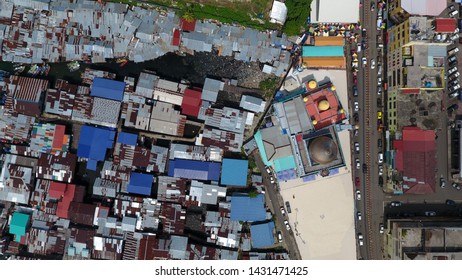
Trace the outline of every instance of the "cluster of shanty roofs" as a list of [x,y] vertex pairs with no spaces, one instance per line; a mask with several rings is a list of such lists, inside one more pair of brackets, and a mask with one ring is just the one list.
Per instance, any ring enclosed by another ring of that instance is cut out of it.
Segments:
[[124,57],[136,62],[151,60],[170,52],[180,51],[190,53],[216,51],[219,55],[232,56],[237,60],[269,63],[270,72],[280,76],[284,74],[289,65],[290,56],[284,47],[290,45],[285,35],[278,37],[276,31],[263,32],[253,29],[230,25],[224,25],[210,21],[198,21],[188,22],[179,18],[173,11],[135,7],[120,3],[102,3],[98,1],[78,0],[5,0],[0,2],[0,46],[2,60],[21,63],[41,63],[44,58],[50,62],[81,60],[95,63],[104,62],[108,59]]
[[[0,243],[0,253],[18,258],[27,257],[22,252],[32,253],[39,258],[92,259],[235,259],[239,256],[244,259],[287,258],[287,254],[255,253],[255,248],[271,248],[275,243],[273,222],[265,207],[263,195],[250,196],[242,191],[251,185],[261,191],[262,177],[250,174],[248,161],[241,158],[241,150],[244,134],[253,123],[254,116],[265,110],[265,100],[244,94],[234,108],[218,106],[216,102],[225,87],[226,81],[206,78],[203,88],[192,88],[184,84],[165,80],[149,72],[144,72],[137,78],[125,77],[122,82],[114,80],[115,75],[87,69],[84,74],[84,84],[76,85],[59,79],[52,88],[47,80],[13,75],[0,81],[0,89],[6,96],[1,112],[0,127],[1,154],[0,159],[0,228],[3,233]],[[195,123],[197,131],[194,138],[184,138],[188,123]],[[197,245],[192,235],[204,239]]]

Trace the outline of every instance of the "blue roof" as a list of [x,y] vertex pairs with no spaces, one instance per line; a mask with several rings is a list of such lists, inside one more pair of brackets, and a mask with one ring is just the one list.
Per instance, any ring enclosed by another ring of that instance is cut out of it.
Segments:
[[80,134],[79,142],[77,152],[77,156],[80,157],[85,158],[89,160],[89,164],[87,164],[87,168],[91,170],[96,170],[96,163],[93,161],[101,161],[105,159],[106,149],[112,148],[115,136],[115,131],[105,128],[98,128],[84,125],[81,129]]
[[91,88],[91,96],[99,97],[118,101],[122,101],[123,99],[125,84],[124,82],[116,81],[108,79],[96,77],[93,81]]
[[272,246],[274,243],[273,231],[275,226],[273,222],[269,222],[267,223],[255,225],[251,225],[250,229],[253,248],[262,248]]
[[128,133],[124,132],[120,132],[118,136],[118,138],[117,142],[123,144],[129,145],[136,146],[137,140],[137,135],[135,134]]
[[248,160],[230,159],[224,158],[222,164],[221,185],[246,186],[247,185],[248,165]]
[[131,174],[129,183],[127,188],[127,192],[132,193],[144,195],[151,195],[151,192],[153,180],[153,175],[149,174],[138,173],[132,172]]
[[264,205],[264,195],[260,194],[253,198],[251,198],[247,194],[233,195],[231,198],[231,221],[264,221],[266,218],[266,211]]
[[344,51],[343,46],[303,46],[302,51],[303,57],[343,57],[344,55]]
[[30,216],[26,214],[17,212],[14,212],[11,219],[9,233],[14,234],[16,242],[19,242],[22,236],[26,235],[26,229]]
[[201,180],[207,180],[218,181],[220,177],[221,164],[217,162],[212,162],[198,161],[182,159],[169,160],[168,175],[172,177],[181,178]]

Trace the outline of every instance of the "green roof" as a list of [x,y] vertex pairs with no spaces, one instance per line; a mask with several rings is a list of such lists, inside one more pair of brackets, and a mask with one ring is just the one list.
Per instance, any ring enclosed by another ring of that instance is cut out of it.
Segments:
[[274,160],[274,168],[276,172],[278,172],[282,171],[296,168],[296,165],[295,160],[293,155],[291,155],[286,157]]
[[15,241],[18,242],[20,241],[21,237],[25,235],[26,234],[26,230],[29,219],[29,215],[21,213],[15,212],[12,217],[10,224],[10,231],[9,229],[10,234],[14,234],[15,236]]

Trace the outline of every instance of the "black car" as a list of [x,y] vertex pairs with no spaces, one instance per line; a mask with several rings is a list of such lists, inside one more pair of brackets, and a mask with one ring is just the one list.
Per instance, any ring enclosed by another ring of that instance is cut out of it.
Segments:
[[362,30],[361,36],[362,38],[366,38],[367,36],[367,31],[364,27]]
[[379,187],[383,187],[383,177],[381,176],[379,176]]
[[377,106],[378,108],[382,108],[382,102],[381,98],[377,98]]
[[366,43],[366,41],[364,40],[362,40],[361,45],[362,49],[365,50],[367,48]]
[[367,165],[364,163],[362,166],[363,173],[366,173],[367,171]]
[[454,104],[452,105],[447,108],[447,112],[450,113],[451,113],[456,110],[458,109],[458,104]]
[[359,123],[359,117],[358,113],[354,113],[354,119],[355,123]]
[[446,205],[451,205],[451,206],[455,205],[455,201],[448,199],[446,201]]
[[357,86],[353,86],[353,96],[356,97],[358,96],[358,93]]
[[382,139],[379,138],[378,141],[378,149],[381,150],[382,148]]
[[285,203],[287,212],[290,213],[291,213],[291,207],[289,201],[286,201]]

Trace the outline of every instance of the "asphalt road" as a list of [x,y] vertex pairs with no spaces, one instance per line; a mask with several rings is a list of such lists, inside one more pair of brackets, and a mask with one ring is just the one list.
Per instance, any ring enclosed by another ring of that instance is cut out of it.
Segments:
[[282,243],[288,251],[291,259],[296,260],[300,260],[301,256],[296,243],[293,230],[288,231],[284,224],[284,220],[288,219],[287,215],[283,216],[280,210],[280,208],[284,203],[282,198],[279,193],[275,184],[271,184],[269,177],[265,169],[265,165],[264,165],[260,156],[258,153],[254,153],[253,155],[258,168],[262,172],[263,182],[265,189],[265,195],[266,205],[270,208],[271,212],[275,215],[275,222],[276,230],[281,232],[283,236],[283,241]]
[[[383,259],[383,235],[379,233],[379,225],[383,219],[383,202],[384,194],[378,183],[378,151],[377,140],[383,135],[378,131],[377,122],[378,122],[377,115],[378,110],[377,105],[377,98],[384,98],[383,93],[378,96],[378,75],[377,73],[379,61],[382,66],[382,72],[384,72],[385,61],[383,57],[379,60],[378,55],[383,56],[383,52],[378,52],[376,36],[381,31],[377,31],[376,27],[376,23],[378,7],[373,11],[370,10],[371,4],[371,0],[363,2],[360,12],[362,27],[366,29],[367,34],[367,38],[361,38],[358,43],[365,39],[367,43],[367,48],[362,50],[359,54],[360,70],[358,77],[358,85],[359,95],[357,99],[360,108],[359,115],[359,135],[353,138],[353,142],[357,142],[361,145],[359,154],[354,154],[354,158],[359,158],[361,162],[361,167],[359,170],[355,168],[355,176],[360,178],[361,185],[360,189],[361,193],[361,200],[356,200],[356,210],[362,213],[362,221],[356,220],[356,231],[364,236],[364,245],[358,247],[358,258],[367,259]],[[367,65],[363,67],[362,58],[366,56]],[[371,59],[375,59],[375,68],[371,69],[372,64]],[[363,169],[363,163],[368,167],[365,173]]]

